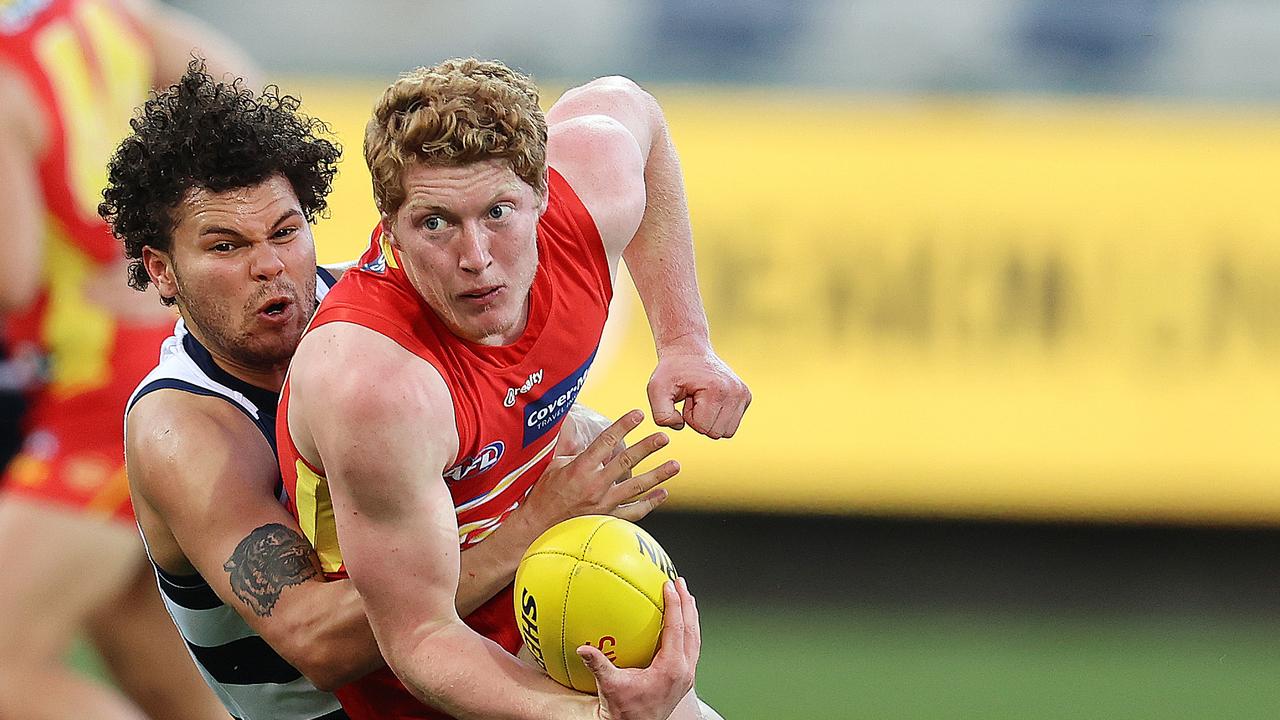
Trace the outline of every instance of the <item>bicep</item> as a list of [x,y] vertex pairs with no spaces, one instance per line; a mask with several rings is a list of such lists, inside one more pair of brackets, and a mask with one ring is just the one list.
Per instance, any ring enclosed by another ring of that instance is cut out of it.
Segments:
[[631,132],[617,121],[605,115],[585,115],[572,117],[557,123],[549,129],[547,157],[549,165],[562,175],[586,208],[597,228],[612,270],[616,270],[617,263],[624,249],[634,236],[643,219],[648,198],[644,175],[645,164],[640,148]]
[[[441,473],[458,447],[451,399],[438,372],[385,337],[362,327],[338,323],[319,327],[303,340],[292,366],[288,424],[296,445],[312,449],[326,475],[344,567],[363,597],[373,630],[389,660],[398,648],[411,646],[422,631],[457,620],[454,604],[458,578],[459,556],[456,517]],[[348,371],[351,367],[363,368],[359,375]]]
[[439,472],[395,462],[365,459],[361,467],[346,467],[329,472],[330,491],[346,570],[364,599],[375,634],[389,655],[401,641],[409,644],[417,634],[456,620],[455,601],[459,570],[459,546],[453,504]]
[[[278,468],[270,448],[247,419],[227,415],[240,412],[232,407],[209,409],[221,418],[215,420],[193,412],[169,426],[167,432],[146,433],[148,407],[143,400],[131,413],[127,453],[134,490],[158,513],[184,555],[225,603],[237,609],[261,634],[270,635],[269,624],[283,589],[320,577],[313,551],[299,532],[297,523],[275,497]],[[202,399],[205,404],[222,401]]]

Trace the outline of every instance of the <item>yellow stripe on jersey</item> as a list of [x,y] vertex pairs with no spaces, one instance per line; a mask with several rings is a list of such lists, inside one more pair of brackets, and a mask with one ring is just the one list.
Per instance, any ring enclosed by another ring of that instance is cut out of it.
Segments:
[[399,265],[389,241],[388,237],[385,231],[379,236],[379,245],[384,259],[388,267],[398,269]]
[[300,458],[295,463],[297,480],[295,501],[298,509],[299,521],[303,533],[316,551],[323,571],[327,573],[339,571],[343,563],[337,536],[335,520],[327,480],[311,470]]
[[545,457],[555,447],[557,436],[553,436],[546,446],[527,462],[507,475],[488,492],[481,496],[475,498],[455,507],[455,512],[460,514],[465,511],[479,506],[499,495],[517,481],[537,463]]
[[97,221],[97,208],[106,179],[106,163],[119,140],[127,134],[129,118],[134,107],[145,99],[150,88],[153,66],[147,47],[120,18],[95,1],[78,6],[77,18],[93,51],[92,60],[71,23],[65,20],[54,22],[40,32],[35,42],[35,53],[42,68],[51,79],[60,116],[70,121],[64,130],[69,187],[82,217],[92,222]]
[[116,325],[111,313],[84,297],[84,287],[100,269],[96,263],[68,240],[62,227],[50,214],[46,220],[48,242],[44,270],[48,293],[48,307],[42,319],[41,336],[51,355],[51,391],[58,396],[67,396],[103,387],[110,380],[112,352]]

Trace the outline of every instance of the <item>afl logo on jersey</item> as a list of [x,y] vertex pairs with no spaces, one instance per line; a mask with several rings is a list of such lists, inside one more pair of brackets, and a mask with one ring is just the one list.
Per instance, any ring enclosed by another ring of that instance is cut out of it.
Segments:
[[473,457],[469,457],[443,473],[443,477],[450,482],[458,482],[481,474],[494,466],[500,460],[503,455],[505,447],[503,442],[499,440],[486,445]]

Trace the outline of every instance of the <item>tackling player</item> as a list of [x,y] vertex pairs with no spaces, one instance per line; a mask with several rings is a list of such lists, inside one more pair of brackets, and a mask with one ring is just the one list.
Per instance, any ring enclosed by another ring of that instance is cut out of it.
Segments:
[[280,481],[273,449],[273,425],[279,385],[303,328],[334,276],[316,266],[309,222],[324,210],[340,152],[317,122],[297,113],[298,100],[269,91],[257,96],[240,86],[218,83],[194,63],[177,84],[148,100],[112,160],[101,213],[124,244],[131,286],[141,291],[152,281],[149,272],[164,276],[160,301],[176,306],[182,318],[163,347],[158,365],[143,379],[127,404],[125,450],[134,509],[166,603],[202,674],[231,714],[242,720],[328,720],[345,717],[333,695],[317,690],[355,678],[382,664],[357,597],[347,583],[319,583],[313,555],[277,497]]
[[[45,356],[48,360],[47,384],[31,397],[24,446],[0,482],[0,556],[4,556],[4,582],[0,586],[0,715],[7,719],[78,717],[117,720],[156,717],[209,718],[226,717],[191,666],[157,596],[133,523],[122,460],[120,412],[133,385],[149,370],[174,318],[153,301],[122,289],[119,248],[96,212],[109,153],[127,128],[128,115],[153,86],[177,78],[196,45],[216,59],[218,68],[247,69],[247,61],[213,33],[174,11],[121,0],[29,0],[0,3],[0,228],[0,263],[10,270],[0,288],[0,312],[7,326],[7,342],[19,357]],[[74,635],[87,632],[126,695],[67,670],[61,661]]]
[[[382,219],[367,253],[326,298],[301,343],[282,394],[278,441],[283,475],[302,526],[328,574],[351,577],[361,592],[381,651],[403,686],[386,670],[338,692],[352,717],[441,718],[412,697],[459,718],[590,717],[665,718],[690,689],[700,646],[696,608],[683,583],[668,586],[661,649],[648,670],[619,670],[595,648],[579,649],[600,688],[600,697],[575,696],[512,657],[521,644],[511,608],[509,568],[490,556],[504,547],[526,547],[532,538],[518,511],[548,494],[576,494],[584,504],[646,493],[643,483],[623,480],[636,459],[625,454],[605,466],[612,476],[604,484],[547,472],[557,428],[590,369],[606,317],[618,260],[625,255],[653,329],[660,361],[648,388],[656,422],[677,428],[686,423],[710,437],[732,436],[751,398],[745,386],[713,353],[695,279],[691,235],[681,173],[662,112],[653,98],[627,79],[607,78],[566,93],[544,119],[529,79],[498,63],[459,59],[409,73],[385,91],[366,130],[365,150]],[[480,579],[496,596],[460,621],[463,581]],[[603,435],[612,440],[639,425],[643,413],[634,410]],[[655,433],[636,446],[651,449],[665,444],[665,435]],[[668,478],[679,469],[670,461],[649,472]],[[691,692],[684,705],[697,714]],[[592,464],[606,459],[588,450]]]

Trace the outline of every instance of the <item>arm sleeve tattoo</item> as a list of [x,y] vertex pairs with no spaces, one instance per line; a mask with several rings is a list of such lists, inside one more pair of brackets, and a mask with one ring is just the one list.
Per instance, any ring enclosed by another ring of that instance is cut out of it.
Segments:
[[278,523],[271,523],[257,528],[241,541],[223,566],[230,576],[230,585],[235,595],[259,617],[269,617],[284,588],[302,583],[320,574],[318,562],[312,548],[304,538],[295,531]]

